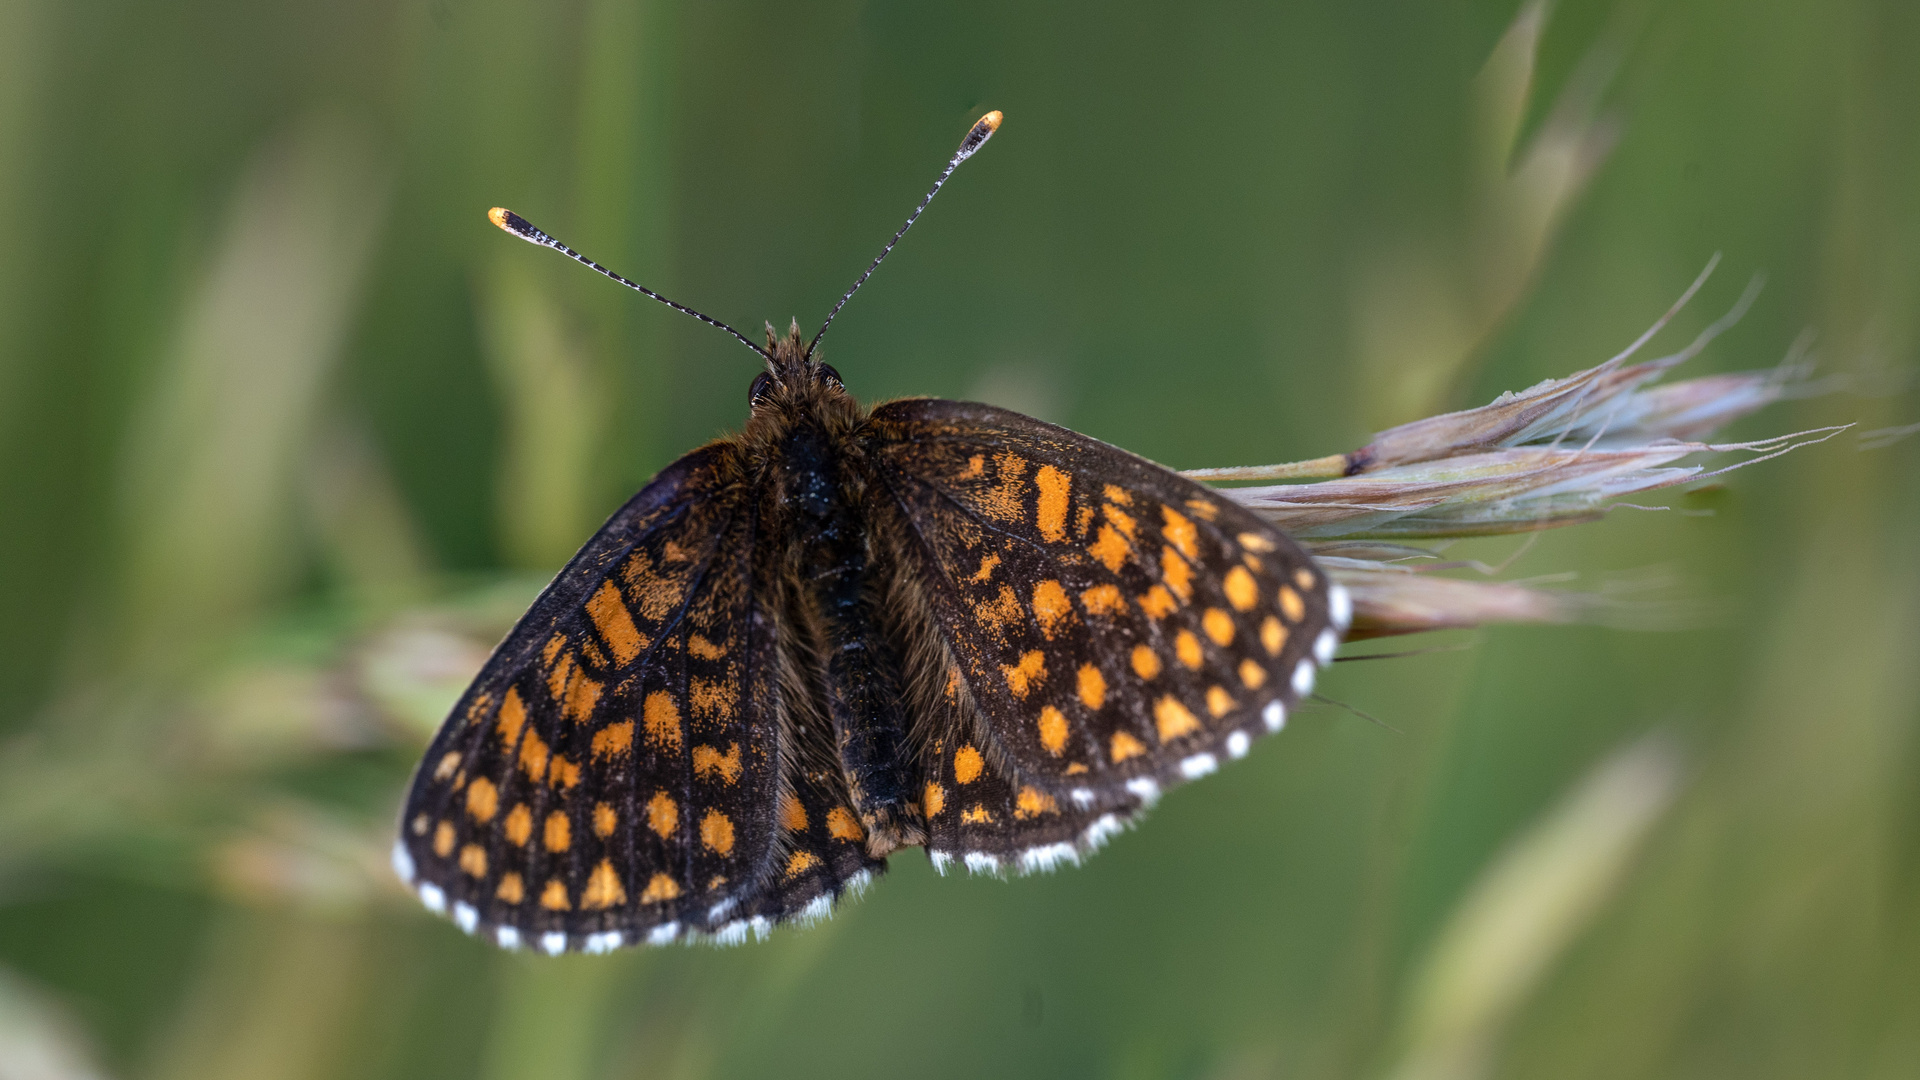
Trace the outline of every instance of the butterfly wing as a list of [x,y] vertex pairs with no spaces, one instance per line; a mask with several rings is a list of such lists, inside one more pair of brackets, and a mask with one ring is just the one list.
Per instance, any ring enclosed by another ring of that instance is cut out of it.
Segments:
[[845,885],[880,867],[855,843],[794,822],[783,806],[811,802],[824,810],[845,796],[798,773],[801,748],[783,733],[777,594],[757,555],[757,500],[734,444],[721,442],[695,451],[667,468],[613,517],[568,564],[493,654],[436,736],[410,786],[394,863],[428,906],[507,946],[593,950],[701,933],[732,940],[793,915],[821,913]]
[[946,828],[930,813],[931,848],[1025,863],[1032,857],[1045,813],[1020,817],[1021,802],[1079,813],[1095,833],[1171,785],[1205,774],[1281,726],[1344,630],[1345,603],[1305,552],[1274,527],[1215,492],[1108,444],[1009,411],[972,403],[919,399],[884,404],[871,413],[870,450],[874,473],[898,514],[905,573],[921,581],[935,624],[963,679],[981,729],[946,740],[926,766],[935,783],[974,773],[1004,786],[996,807],[981,803],[974,820]]

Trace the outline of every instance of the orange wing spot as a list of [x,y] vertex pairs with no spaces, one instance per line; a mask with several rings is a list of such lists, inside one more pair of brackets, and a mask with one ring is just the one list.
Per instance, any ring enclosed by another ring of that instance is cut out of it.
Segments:
[[1239,665],[1238,674],[1244,686],[1249,690],[1257,689],[1265,683],[1268,674],[1264,668],[1252,659],[1243,659]]
[[1311,591],[1314,587],[1316,582],[1314,573],[1308,569],[1303,567],[1296,570],[1294,576],[1295,583],[1303,590]]
[[977,506],[990,517],[1003,522],[1017,522],[1024,519],[1026,512],[1024,504],[1026,484],[1023,478],[1027,463],[1025,459],[1011,453],[1000,453],[993,458],[1000,482],[977,496]]
[[974,806],[964,811],[961,816],[962,824],[990,824],[994,820],[991,814],[982,804],[975,804]]
[[482,878],[486,876],[488,862],[486,850],[478,844],[469,843],[461,847],[458,864],[462,871],[475,878]]
[[593,827],[595,834],[602,838],[610,837],[618,827],[618,813],[608,802],[597,802],[593,810]]
[[612,757],[629,751],[633,740],[634,724],[630,719],[607,726],[593,736],[591,743],[591,756],[596,759]]
[[562,852],[570,849],[571,837],[571,829],[570,820],[563,811],[553,811],[546,817],[543,830],[543,842],[546,849],[551,852]]
[[582,641],[581,648],[590,665],[598,670],[604,670],[608,665],[606,656],[596,643],[590,640]]
[[786,878],[793,878],[820,865],[820,860],[810,852],[802,851],[793,854],[788,862],[785,872]]
[[982,557],[979,568],[970,580],[975,583],[986,583],[990,578],[995,568],[1001,563],[1000,555],[991,553]]
[[1136,537],[1137,523],[1134,518],[1111,504],[1102,506],[1103,517],[1130,541]]
[[562,715],[579,723],[588,719],[597,703],[603,687],[600,682],[589,677],[571,653],[565,653],[548,676],[548,687],[555,700],[562,705]]
[[1016,593],[1010,585],[1003,585],[994,600],[975,604],[975,616],[1003,635],[1008,626],[1017,624],[1022,619],[1023,613]]
[[1269,553],[1277,549],[1277,545],[1273,541],[1258,533],[1249,531],[1240,533],[1236,537],[1237,542],[1244,548],[1250,551],[1261,553]]
[[1106,500],[1122,505],[1132,505],[1132,497],[1128,490],[1112,484],[1105,484],[1103,488],[1103,495]]
[[587,604],[587,610],[592,620],[613,651],[616,661],[623,666],[632,663],[650,642],[635,624],[617,585],[609,579],[602,584]]
[[696,721],[713,720],[724,722],[732,719],[738,702],[738,687],[734,682],[726,680],[711,680],[695,678],[690,681],[689,693],[693,715]]
[[1248,569],[1255,573],[1261,572],[1263,568],[1263,561],[1256,555],[1249,553],[1245,553],[1242,557],[1242,561]]
[[599,700],[603,687],[600,682],[587,678],[584,673],[577,675],[570,686],[564,714],[578,722],[584,722],[590,717]]
[[865,831],[852,813],[843,807],[835,807],[827,813],[826,822],[829,835],[837,839],[858,842],[865,839]]
[[1143,644],[1134,646],[1130,658],[1132,668],[1138,677],[1144,680],[1150,680],[1156,677],[1162,669],[1162,663],[1156,653],[1148,646]]
[[958,701],[961,683],[961,672],[956,668],[949,668],[948,675],[944,691],[944,696],[949,703],[957,705]]
[[926,817],[931,818],[937,815],[943,810],[945,802],[945,790],[939,783],[930,782],[925,785],[923,798]]
[[1169,506],[1162,506],[1162,512],[1164,523],[1163,534],[1170,543],[1179,550],[1181,554],[1190,560],[1198,558],[1197,541],[1197,531],[1191,520]]
[[508,688],[495,721],[497,730],[500,734],[503,748],[511,750],[518,740],[526,718],[524,704],[516,688]]
[[734,847],[735,837],[734,824],[727,815],[716,809],[710,809],[701,819],[699,827],[700,838],[703,846],[723,856],[729,855]]
[[435,827],[432,849],[436,855],[445,858],[452,853],[456,837],[455,828],[451,823],[442,819]]
[[1234,707],[1234,700],[1225,688],[1215,684],[1207,692],[1207,707],[1210,714],[1216,718],[1223,716]]
[[528,730],[520,745],[517,757],[518,765],[531,781],[539,782],[546,777],[550,755],[549,748],[536,732]]
[[1228,571],[1223,580],[1223,590],[1228,600],[1235,609],[1242,611],[1251,610],[1258,601],[1258,588],[1250,572],[1244,566],[1234,566]]
[[977,479],[984,475],[985,467],[984,455],[976,454],[970,457],[966,469],[956,475],[956,479],[964,480]]
[[970,744],[961,747],[955,754],[953,760],[954,779],[961,784],[971,783],[979,777],[985,768],[983,756]]
[[1107,689],[1105,678],[1099,668],[1092,664],[1084,664],[1077,673],[1078,694],[1081,701],[1089,710],[1096,711],[1103,706]]
[[727,752],[723,754],[715,747],[704,745],[694,747],[692,754],[693,767],[696,776],[704,780],[712,781],[716,778],[730,785],[736,782],[743,772],[741,749],[737,741],[730,744]]
[[1284,585],[1280,589],[1278,595],[1278,601],[1283,614],[1289,623],[1297,623],[1301,621],[1305,613],[1304,603],[1297,592],[1291,587]]
[[520,803],[511,809],[504,820],[504,832],[507,839],[516,846],[524,846],[530,838],[532,830],[532,815],[526,803]]
[[496,898],[507,904],[518,904],[524,899],[525,893],[524,880],[518,872],[509,872],[504,874],[496,889],[495,894]]
[[1204,631],[1215,644],[1226,648],[1235,636],[1235,626],[1231,617],[1223,609],[1209,608],[1203,614],[1202,623]]
[[1094,586],[1084,591],[1080,598],[1083,605],[1090,614],[1109,616],[1122,613],[1126,610],[1127,602],[1116,586],[1108,584]]
[[1116,763],[1145,753],[1146,747],[1138,738],[1125,731],[1116,731],[1110,740],[1110,759]]
[[1270,655],[1278,655],[1284,647],[1288,636],[1288,632],[1277,617],[1270,615],[1264,619],[1260,629],[1261,644]]
[[666,540],[662,548],[662,559],[667,562],[683,563],[689,561],[693,556],[692,552],[682,547],[673,540]]
[[779,817],[782,828],[787,831],[794,832],[805,830],[809,823],[804,806],[791,792],[782,795],[779,810]]
[[1043,654],[1036,649],[1024,654],[1016,665],[1002,665],[1003,673],[1009,688],[1016,698],[1024,699],[1033,687],[1045,678],[1046,672]]
[[1210,523],[1216,520],[1219,512],[1217,505],[1204,499],[1195,498],[1186,500],[1185,504],[1194,515]]
[[600,910],[625,904],[627,900],[626,893],[610,860],[603,858],[592,872],[581,896],[581,905],[583,909]]
[[723,659],[727,654],[727,649],[724,644],[716,645],[697,633],[689,637],[688,648],[689,652],[696,658],[710,661]]
[[677,898],[681,891],[677,882],[665,873],[654,873],[639,898],[640,903],[660,903]]
[[1035,482],[1038,489],[1037,508],[1037,525],[1043,538],[1051,543],[1065,540],[1071,488],[1070,475],[1049,465],[1041,467],[1035,475]]
[[1118,573],[1126,562],[1130,554],[1130,548],[1127,542],[1113,526],[1103,524],[1098,531],[1095,541],[1086,548],[1092,555],[1114,573]]
[[550,668],[556,663],[566,643],[564,634],[556,633],[550,637],[543,647],[542,656],[543,664]]
[[483,693],[476,696],[469,705],[464,716],[464,723],[470,725],[479,721],[493,701],[491,693]]
[[648,826],[662,838],[670,837],[677,827],[678,819],[678,806],[675,800],[664,791],[658,791],[649,801],[644,808]]
[[570,910],[571,904],[567,890],[563,882],[557,878],[549,880],[544,889],[540,901],[541,906],[549,910],[558,911]]
[[445,781],[455,773],[459,766],[462,755],[456,751],[448,751],[441,759],[434,771],[433,776],[436,781]]
[[1044,637],[1051,641],[1061,625],[1072,620],[1073,611],[1065,590],[1059,581],[1047,578],[1035,586],[1032,596],[1032,607]]
[[1094,510],[1089,506],[1082,505],[1076,513],[1075,522],[1075,532],[1078,537],[1084,538],[1094,519]]
[[1039,737],[1042,744],[1050,754],[1057,756],[1062,753],[1068,737],[1069,731],[1068,723],[1063,713],[1056,707],[1048,705],[1041,710],[1037,723]]
[[1183,601],[1190,600],[1192,593],[1192,566],[1174,550],[1173,546],[1163,546],[1161,562],[1162,577],[1167,587]]
[[580,767],[562,755],[553,755],[548,770],[548,784],[570,789],[580,782]]
[[728,879],[726,875],[714,875],[709,880],[706,887],[707,891],[714,891],[719,889],[727,883]]
[[1043,813],[1055,813],[1058,808],[1053,798],[1031,786],[1021,788],[1016,798],[1015,819],[1024,820],[1036,817]]
[[681,578],[658,575],[643,556],[637,556],[626,565],[623,575],[637,601],[636,605],[641,617],[651,623],[658,624],[670,616],[682,597],[684,583]]
[[1166,617],[1177,609],[1178,603],[1163,585],[1154,585],[1138,599],[1142,608],[1149,616],[1157,619]]
[[643,706],[643,721],[648,740],[656,749],[678,751],[682,744],[681,718],[677,705],[671,695],[665,691],[653,691],[646,696]]
[[1085,774],[1088,770],[1087,766],[1083,763],[1076,762],[1068,765],[1063,773],[1070,776],[1075,775]]
[[1203,651],[1197,637],[1187,630],[1182,629],[1175,637],[1175,653],[1178,660],[1189,669],[1198,669],[1203,662]]
[[492,819],[498,808],[498,790],[490,780],[484,777],[473,779],[466,792],[466,809],[476,822],[484,823]]
[[1172,696],[1164,696],[1156,702],[1154,708],[1155,723],[1160,741],[1164,743],[1201,730],[1201,725],[1192,712]]

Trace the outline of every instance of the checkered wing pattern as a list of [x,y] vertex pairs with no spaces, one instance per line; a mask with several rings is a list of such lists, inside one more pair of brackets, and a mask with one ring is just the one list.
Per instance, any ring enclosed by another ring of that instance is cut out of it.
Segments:
[[555,953],[706,934],[731,940],[796,915],[823,913],[836,894],[874,867],[859,843],[831,832],[830,819],[845,797],[800,769],[804,748],[783,740],[776,618],[765,598],[773,592],[754,556],[757,503],[731,445],[696,450],[667,469],[619,511],[566,567],[491,657],[434,740],[412,782],[394,862],[430,907],[447,911],[465,930]]
[[[1311,690],[1317,663],[1327,663],[1344,627],[1344,601],[1297,544],[1235,503],[1144,459],[1073,432],[991,406],[927,399],[885,404],[872,412],[870,446],[876,476],[903,516],[909,563],[900,572],[920,582],[978,721],[973,730],[942,742],[924,765],[942,797],[926,798],[932,849],[976,861],[1050,862],[1046,849],[1065,855],[1055,815],[1070,815],[1085,837],[1100,835],[1170,786],[1205,774],[1282,725],[1289,710]],[[995,792],[992,800],[968,798],[973,783]]]

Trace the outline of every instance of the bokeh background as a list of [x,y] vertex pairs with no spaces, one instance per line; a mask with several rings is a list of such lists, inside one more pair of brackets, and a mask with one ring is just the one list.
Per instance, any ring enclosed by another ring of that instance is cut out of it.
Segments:
[[[1503,2],[950,4],[448,0],[7,0],[0,15],[0,801],[0,1077],[962,1077],[1895,1077],[1920,1072],[1920,443],[1854,436],[1920,420],[1920,8],[1900,0],[1569,0],[1552,8]],[[421,910],[384,867],[397,803],[417,752],[483,651],[600,519],[672,457],[744,419],[753,360],[734,342],[490,227],[483,211],[503,203],[624,273],[736,325],[815,323],[911,206],[971,121],[990,107],[1008,119],[836,325],[829,355],[858,394],[974,397],[1026,410],[1179,467],[1266,463],[1350,450],[1378,429],[1598,363],[1651,324],[1717,250],[1723,267],[1657,346],[1678,346],[1766,273],[1754,310],[1690,370],[1758,369],[1810,347],[1827,391],[1742,421],[1741,438],[1854,422],[1844,436],[1592,526],[1454,548],[1521,577],[1664,598],[1690,613],[1663,631],[1512,627],[1422,640],[1456,650],[1338,667],[1322,688],[1392,727],[1319,707],[1220,776],[1182,790],[1082,869],[1011,882],[936,876],[918,851],[825,926],[734,949],[678,948],[559,959],[498,953]]]

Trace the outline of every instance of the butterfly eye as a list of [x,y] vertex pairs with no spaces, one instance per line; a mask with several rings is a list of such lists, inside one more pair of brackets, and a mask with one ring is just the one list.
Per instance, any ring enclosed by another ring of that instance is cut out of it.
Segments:
[[838,373],[830,364],[819,363],[816,370],[820,376],[837,388],[844,389],[844,385]]
[[750,406],[755,405],[766,395],[771,393],[773,382],[771,374],[767,372],[762,372],[756,376],[750,387],[749,394]]

